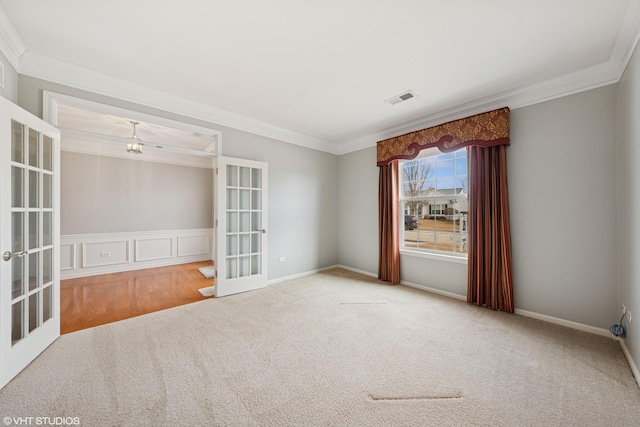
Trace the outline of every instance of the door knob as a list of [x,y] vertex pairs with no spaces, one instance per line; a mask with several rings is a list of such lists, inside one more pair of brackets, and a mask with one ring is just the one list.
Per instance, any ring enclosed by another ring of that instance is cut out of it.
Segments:
[[23,251],[15,253],[9,252],[11,251],[5,251],[3,255],[3,260],[5,261],[9,261],[14,257],[21,257],[29,253],[27,252],[29,251]]
[[262,234],[266,234],[267,233],[266,229],[262,229],[261,232]]

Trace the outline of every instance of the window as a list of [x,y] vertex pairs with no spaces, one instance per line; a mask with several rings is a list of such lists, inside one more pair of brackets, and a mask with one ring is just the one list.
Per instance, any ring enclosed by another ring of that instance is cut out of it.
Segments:
[[424,150],[423,156],[413,160],[401,162],[400,212],[417,218],[417,228],[405,227],[402,240],[402,248],[430,252],[440,252],[465,256],[467,252],[468,190],[467,165],[467,150],[463,148],[451,153],[442,153],[437,150]]

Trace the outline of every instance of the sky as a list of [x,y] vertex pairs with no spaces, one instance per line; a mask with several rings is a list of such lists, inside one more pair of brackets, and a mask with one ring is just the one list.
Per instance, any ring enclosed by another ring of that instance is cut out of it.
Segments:
[[465,148],[451,153],[445,153],[434,156],[420,158],[404,164],[419,162],[432,165],[428,180],[424,183],[423,190],[432,187],[438,189],[465,188],[466,193],[467,181],[467,152]]

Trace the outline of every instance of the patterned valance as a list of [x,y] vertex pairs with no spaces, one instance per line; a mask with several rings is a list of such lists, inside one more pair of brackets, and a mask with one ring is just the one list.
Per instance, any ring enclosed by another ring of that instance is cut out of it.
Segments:
[[450,152],[471,145],[489,146],[500,145],[509,145],[509,107],[503,108],[446,123],[381,141],[377,143],[377,166],[383,166],[394,160],[401,159],[411,159],[416,158],[421,150],[428,148],[435,147],[444,152]]

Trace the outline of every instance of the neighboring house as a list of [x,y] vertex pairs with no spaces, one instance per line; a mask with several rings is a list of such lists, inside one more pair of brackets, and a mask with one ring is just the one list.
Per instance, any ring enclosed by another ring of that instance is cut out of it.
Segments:
[[466,214],[468,210],[468,196],[463,188],[438,189],[430,188],[417,196],[425,200],[415,202],[414,206],[405,205],[405,214],[417,215],[420,218],[425,218],[440,217],[450,219],[455,219],[460,214]]

